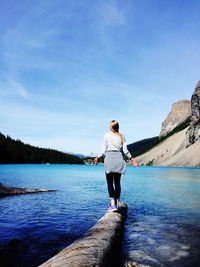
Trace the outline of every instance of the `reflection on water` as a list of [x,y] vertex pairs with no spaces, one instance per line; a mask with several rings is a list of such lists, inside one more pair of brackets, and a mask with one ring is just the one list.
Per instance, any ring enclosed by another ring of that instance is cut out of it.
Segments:
[[[103,166],[57,165],[0,165],[0,181],[14,186],[40,188],[57,189],[57,192],[8,197],[0,199],[0,266],[36,267],[78,238],[104,214],[108,205],[108,197]],[[122,177],[122,201],[126,202],[129,208],[126,222],[123,249],[125,266],[136,266],[193,267],[199,266],[200,258],[200,169],[184,168],[141,167],[136,169],[128,166],[126,175]]]

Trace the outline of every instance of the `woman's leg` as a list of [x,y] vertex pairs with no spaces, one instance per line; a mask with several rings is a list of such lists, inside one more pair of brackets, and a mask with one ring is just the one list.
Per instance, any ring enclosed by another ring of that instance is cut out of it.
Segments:
[[118,201],[119,201],[121,192],[121,187],[120,183],[121,177],[121,173],[115,173],[113,174],[114,176],[115,192],[115,200]]
[[111,201],[111,205],[114,205],[115,203],[115,192],[113,184],[113,173],[106,173],[106,177],[108,189],[109,195]]

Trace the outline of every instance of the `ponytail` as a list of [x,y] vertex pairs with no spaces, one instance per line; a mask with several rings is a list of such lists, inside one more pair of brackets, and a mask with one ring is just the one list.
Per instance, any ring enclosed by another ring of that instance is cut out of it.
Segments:
[[119,133],[119,123],[115,120],[113,120],[111,121],[109,126],[110,126],[111,131],[119,135],[121,139],[121,143],[123,146],[123,137],[121,133]]

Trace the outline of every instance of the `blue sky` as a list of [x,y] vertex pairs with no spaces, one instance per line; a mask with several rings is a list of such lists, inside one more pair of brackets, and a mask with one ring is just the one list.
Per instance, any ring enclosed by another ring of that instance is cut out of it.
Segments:
[[1,0],[0,23],[0,131],[4,134],[20,139],[26,143],[77,153],[99,152],[103,135],[108,129],[109,120],[116,119],[120,122],[120,131],[125,134],[128,144],[144,138],[154,136],[159,134],[162,122],[170,110],[173,102],[183,99],[190,99],[196,83],[200,78],[200,55],[199,51],[200,37],[200,1],[190,0],[123,0],[119,1],[105,0],[85,0],[79,1],[59,0],[37,1],[19,0]]

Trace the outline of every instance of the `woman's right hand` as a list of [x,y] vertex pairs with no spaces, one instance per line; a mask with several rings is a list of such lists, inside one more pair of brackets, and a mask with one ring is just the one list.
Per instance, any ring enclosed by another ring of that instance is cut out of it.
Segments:
[[94,160],[94,163],[97,165],[99,162],[99,158],[97,156]]

